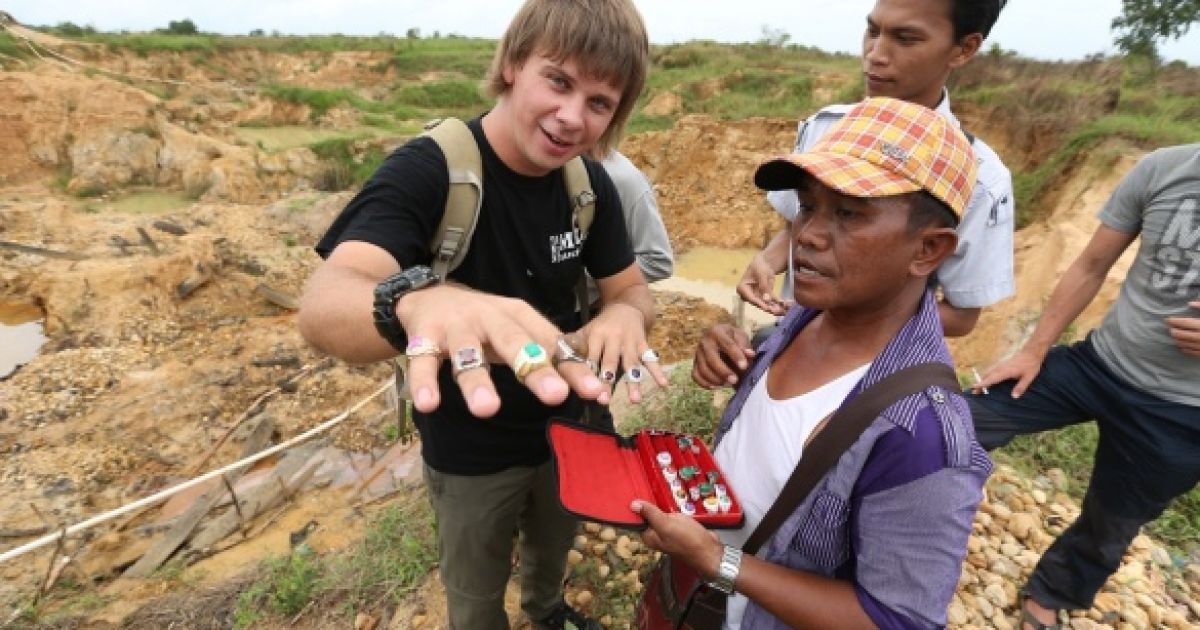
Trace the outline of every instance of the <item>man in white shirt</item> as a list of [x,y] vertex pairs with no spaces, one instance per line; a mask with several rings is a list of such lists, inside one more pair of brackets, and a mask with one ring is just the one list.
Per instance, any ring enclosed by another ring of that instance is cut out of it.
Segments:
[[[946,85],[950,72],[968,62],[978,51],[1007,0],[878,0],[868,17],[863,42],[863,68],[866,91],[868,97],[886,96],[924,105],[959,125],[950,108]],[[978,165],[978,180],[968,209],[959,228],[959,248],[939,269],[936,279],[943,293],[938,307],[946,336],[966,336],[975,326],[981,309],[1013,294],[1013,246],[1014,208],[1010,173],[993,150],[978,138],[971,138]],[[774,315],[784,314],[791,299],[787,228],[783,230],[751,262],[737,288],[741,298]],[[854,105],[846,104],[827,107],[800,123],[794,152],[805,152]],[[791,190],[768,193],[768,202],[790,222],[797,213],[797,197]],[[782,297],[774,295],[774,276],[787,270]]]

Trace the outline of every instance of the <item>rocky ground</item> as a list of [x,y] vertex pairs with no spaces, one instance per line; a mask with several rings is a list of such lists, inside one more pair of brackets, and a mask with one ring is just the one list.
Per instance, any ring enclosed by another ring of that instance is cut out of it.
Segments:
[[[336,107],[314,121],[306,107],[274,101],[247,86],[267,75],[300,85],[380,90],[390,80],[376,53],[335,53],[317,63],[303,54],[241,52],[235,75],[217,81],[178,55],[140,55],[82,48],[72,54],[108,70],[186,83],[168,91],[55,64],[22,62],[0,73],[0,241],[24,248],[0,247],[0,304],[34,305],[43,315],[48,342],[39,355],[0,384],[0,547],[6,549],[149,494],[237,457],[253,418],[269,418],[277,440],[290,438],[337,414],[375,389],[390,373],[385,366],[330,365],[302,342],[292,322],[296,296],[317,261],[310,247],[349,195],[319,191],[325,166],[308,147],[270,150],[241,139],[238,126],[308,125],[336,131],[358,126],[358,112]],[[366,508],[329,478],[326,486],[303,493],[244,530],[255,532],[196,552],[193,568],[134,580],[117,578],[168,526],[187,502],[140,513],[0,566],[0,627],[48,581],[77,586],[95,594],[81,627],[111,627],[130,617],[148,628],[190,619],[188,627],[207,627],[204,613],[186,607],[199,601],[228,611],[236,597],[237,577],[268,555],[288,552],[291,535],[318,522],[307,542],[323,553],[345,548],[360,536]],[[678,250],[697,245],[726,248],[758,246],[780,224],[749,184],[754,163],[790,145],[795,121],[755,119],[733,123],[685,116],[673,129],[631,137],[622,147],[656,182],[666,225]],[[988,486],[949,621],[957,628],[1010,627],[1019,584],[1050,540],[1077,512],[1054,471],[1032,480],[1002,468]],[[960,365],[988,365],[1022,337],[1062,268],[1082,246],[1098,206],[1139,153],[1116,142],[1085,163],[1054,193],[1057,205],[1049,220],[1026,229],[1018,237],[1018,273],[1022,294],[987,312],[976,335],[953,344]],[[1200,565],[1141,537],[1092,610],[1070,620],[1074,628],[1193,627],[1200,622]],[[572,602],[619,627],[627,619],[653,555],[631,534],[591,525],[581,531],[573,556]],[[661,314],[653,342],[670,362],[687,358],[702,327],[730,316],[722,309],[679,293],[657,293]],[[379,401],[334,430],[327,445],[350,460],[354,475],[371,468],[393,445],[387,405]],[[436,575],[400,610],[365,611],[368,617],[395,627],[440,627],[445,619]],[[168,191],[183,200],[169,208],[131,209],[123,202],[147,190]],[[72,558],[61,574],[46,571],[52,555]],[[1106,305],[1102,301],[1085,313],[1081,329],[1095,321]],[[1123,272],[1118,267],[1101,295],[1110,300]],[[998,121],[968,120],[973,128],[994,131]],[[298,626],[322,627],[316,620],[296,619]],[[386,148],[400,139],[367,141]]]

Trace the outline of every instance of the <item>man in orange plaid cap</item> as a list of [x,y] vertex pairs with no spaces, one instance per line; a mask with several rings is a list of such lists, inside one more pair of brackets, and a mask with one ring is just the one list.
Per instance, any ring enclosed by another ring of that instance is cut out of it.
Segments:
[[[915,365],[931,363],[953,368],[928,279],[957,246],[955,227],[968,204],[976,178],[976,163],[969,143],[957,127],[924,106],[878,97],[861,102],[809,151],[768,161],[756,171],[755,184],[767,190],[796,190],[804,208],[790,227],[797,303],[780,323],[781,330],[755,352],[741,328],[719,324],[708,331],[697,349],[692,377],[704,387],[738,387],[716,433],[715,456],[746,516],[744,528],[720,532],[719,542],[692,519],[637,501],[634,506],[650,524],[644,540],[734,593],[726,605],[726,628],[934,628],[944,626],[983,486],[992,464],[975,439],[968,408],[952,376],[907,394],[873,418],[800,503],[780,520],[763,520],[796,467],[805,461],[809,442],[831,426],[829,419],[848,401],[888,377]],[[741,547],[761,523],[768,538],[756,555],[741,554]]]

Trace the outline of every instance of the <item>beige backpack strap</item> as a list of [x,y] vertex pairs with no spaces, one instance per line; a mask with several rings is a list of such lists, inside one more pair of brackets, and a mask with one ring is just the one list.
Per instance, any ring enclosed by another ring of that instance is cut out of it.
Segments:
[[450,183],[448,196],[442,219],[429,246],[433,255],[432,270],[443,279],[460,264],[467,254],[472,236],[477,224],[483,195],[482,160],[474,135],[463,121],[456,118],[447,118],[431,124],[424,133],[436,142],[446,158]]
[[[430,244],[433,257],[431,268],[442,279],[459,266],[467,254],[472,236],[477,224],[483,196],[482,160],[474,135],[464,121],[456,118],[447,118],[429,122],[423,135],[431,137],[438,145],[446,159],[449,178],[449,191],[442,218]],[[408,402],[411,398],[406,380],[407,357],[402,353],[394,358],[398,434],[406,442],[411,436],[411,425],[408,420]]]
[[[586,238],[594,217],[596,199],[587,170],[582,158],[576,157],[569,161],[563,168],[565,184],[574,215],[574,222],[582,240]],[[575,288],[576,297],[582,316],[583,323],[587,323],[591,315],[586,278],[586,274],[581,274]]]
[[596,197],[593,191],[587,169],[581,157],[576,157],[569,161],[563,168],[564,178],[567,191],[581,235],[585,238],[594,217]]

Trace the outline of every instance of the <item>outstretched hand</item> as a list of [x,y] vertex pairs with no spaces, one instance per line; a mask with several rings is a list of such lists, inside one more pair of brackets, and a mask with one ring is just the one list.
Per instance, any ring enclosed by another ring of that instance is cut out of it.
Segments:
[[1190,356],[1200,358],[1200,301],[1193,301],[1188,304],[1196,313],[1192,316],[1182,316],[1168,317],[1167,321],[1169,333],[1182,353]]
[[747,370],[755,352],[751,347],[749,338],[743,330],[730,324],[716,324],[706,331],[697,346],[693,364],[693,380],[701,386],[709,389],[720,387],[736,385]]
[[[544,352],[552,353],[560,331],[523,300],[482,293],[459,285],[443,284],[406,295],[397,302],[396,313],[410,338],[419,337],[430,342],[440,349],[440,353],[414,357],[409,360],[409,379],[415,408],[426,413],[434,411],[441,403],[437,376],[442,360],[474,349],[487,359],[483,366],[461,371],[455,377],[470,411],[475,417],[488,418],[498,412],[501,403],[486,367],[492,363],[512,365],[524,348],[532,342],[540,345]],[[585,399],[594,400],[607,390],[586,365],[581,363],[562,363],[557,370],[547,363],[529,372],[523,382],[542,403],[553,406],[563,402],[571,389]]]

